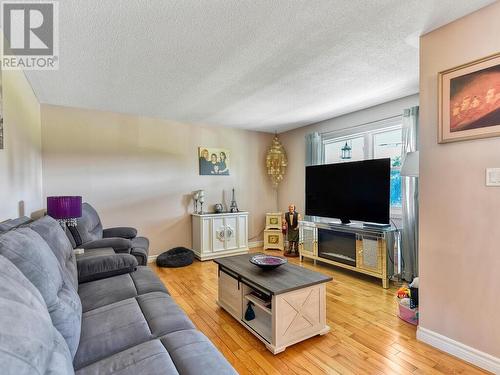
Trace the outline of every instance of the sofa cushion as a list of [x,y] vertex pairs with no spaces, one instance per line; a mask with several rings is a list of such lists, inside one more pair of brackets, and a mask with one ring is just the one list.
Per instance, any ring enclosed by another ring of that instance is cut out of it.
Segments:
[[45,216],[29,224],[29,227],[39,234],[47,243],[53,252],[59,262],[63,271],[63,279],[71,284],[77,291],[78,287],[78,279],[76,263],[76,258],[74,254],[73,248],[65,232],[57,221],[49,216]]
[[138,263],[135,257],[129,254],[118,254],[104,255],[96,252],[96,254],[92,256],[82,257],[78,259],[78,281],[81,283],[108,278],[115,276],[132,272],[136,270]]
[[161,291],[167,293],[169,293],[167,289],[163,283],[160,279],[154,272],[152,269],[146,266],[140,266],[137,271],[131,274],[138,295],[140,295],[152,292]]
[[91,205],[87,203],[82,203],[82,216],[77,219],[77,225],[69,228],[70,232],[73,237],[76,246],[79,246],[84,243],[96,240],[103,239],[103,229],[101,221],[97,212]]
[[78,369],[99,360],[146,341],[150,338],[151,333],[148,327],[147,322],[142,313],[139,305],[135,299],[131,298],[84,313],[82,320],[82,332],[78,350],[74,359],[74,368]]
[[136,271],[132,273],[116,276],[110,278],[84,283],[79,285],[79,293],[82,305],[82,310],[84,312],[143,294],[151,292],[160,292],[169,293],[160,280],[149,267],[143,266],[138,266]]
[[48,308],[53,324],[65,339],[73,356],[76,352],[80,336],[82,310],[79,297],[74,287],[63,281],[61,268],[53,252],[39,234],[29,228],[19,228],[0,235],[0,253],[12,262],[31,282],[40,292]]
[[221,375],[236,375],[237,373],[222,355],[207,338],[200,332],[196,330],[183,330],[168,334],[161,338],[161,341],[167,350],[174,363],[179,374],[186,375],[210,375],[214,374]]
[[78,369],[114,354],[163,335],[180,330],[193,329],[193,325],[189,319],[175,303],[169,295],[161,292],[156,292],[122,301],[83,313],[81,339],[77,353],[74,360],[74,367]]
[[168,353],[165,348],[159,340],[152,340],[115,354],[92,364],[81,369],[76,372],[77,375],[114,374],[124,375],[155,374],[175,375],[179,374],[174,365]]
[[0,372],[7,374],[40,374],[65,375],[74,373],[72,365],[72,358],[66,342],[58,331],[53,325],[45,303],[40,293],[16,267],[4,257],[0,255],[0,309],[1,313],[0,326]]
[[194,325],[180,307],[176,303],[170,295],[160,292],[152,292],[135,297],[147,322],[152,335],[151,337],[159,337],[169,333],[181,330],[190,329],[194,328]]

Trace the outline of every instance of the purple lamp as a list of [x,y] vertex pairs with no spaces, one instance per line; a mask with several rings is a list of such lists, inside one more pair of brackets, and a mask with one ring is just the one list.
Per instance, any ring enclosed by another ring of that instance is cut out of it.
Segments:
[[53,196],[51,197],[47,197],[47,214],[57,220],[58,220],[62,227],[69,226],[76,226],[77,224],[76,219],[82,216],[82,196]]

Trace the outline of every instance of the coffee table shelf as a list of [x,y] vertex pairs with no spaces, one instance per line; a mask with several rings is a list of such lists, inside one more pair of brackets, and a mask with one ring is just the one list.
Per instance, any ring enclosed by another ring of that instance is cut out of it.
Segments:
[[257,307],[261,309],[265,312],[271,315],[272,315],[272,310],[263,303],[266,303],[262,300],[250,294],[246,294],[248,295],[245,295],[245,299],[254,303]]
[[243,322],[265,340],[266,343],[271,344],[272,342],[272,315],[271,315],[261,311],[264,311],[260,309],[254,312],[256,316],[255,319],[248,321],[243,318]]
[[[289,346],[314,336],[326,334],[330,329],[326,322],[326,285],[332,278],[316,272],[291,264],[286,264],[274,270],[262,270],[249,262],[250,254],[227,257],[215,260],[218,265],[219,287],[217,303],[265,344],[267,349],[274,354],[282,352]],[[249,302],[253,303],[255,318],[249,321],[245,320],[245,313]],[[269,296],[271,300],[271,306],[267,307],[265,301],[251,294],[253,292]]]

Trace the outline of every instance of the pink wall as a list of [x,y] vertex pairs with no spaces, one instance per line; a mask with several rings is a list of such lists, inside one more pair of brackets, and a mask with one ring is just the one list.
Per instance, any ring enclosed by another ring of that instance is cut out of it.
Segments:
[[[214,204],[220,202],[230,203],[232,187],[236,188],[236,198],[240,209],[249,211],[249,241],[262,240],[262,233],[265,223],[265,213],[276,211],[277,192],[273,189],[265,168],[265,156],[272,139],[272,134],[216,127],[195,126],[156,119],[89,110],[42,105],[42,143],[44,182],[44,195],[80,194],[95,206],[101,215],[105,226],[127,225],[137,227],[140,233],[150,238],[152,255],[174,246],[191,246],[191,232],[192,192],[199,189],[206,190],[206,207],[212,210]],[[231,176],[199,176],[197,150],[198,146],[228,148],[231,152]]]
[[420,194],[420,323],[422,327],[494,356],[500,357],[500,300],[498,287],[500,280],[500,188],[485,187],[485,168],[490,167],[500,167],[500,138],[494,138],[445,144],[437,144],[437,94],[438,72],[487,56],[500,51],[500,2],[492,5],[421,37],[420,68],[420,147],[421,151]]

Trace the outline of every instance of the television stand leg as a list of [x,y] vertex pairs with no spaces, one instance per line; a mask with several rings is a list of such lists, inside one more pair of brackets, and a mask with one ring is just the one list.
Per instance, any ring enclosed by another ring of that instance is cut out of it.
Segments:
[[390,282],[388,278],[383,278],[382,280],[382,284],[384,289],[388,289],[390,285]]

